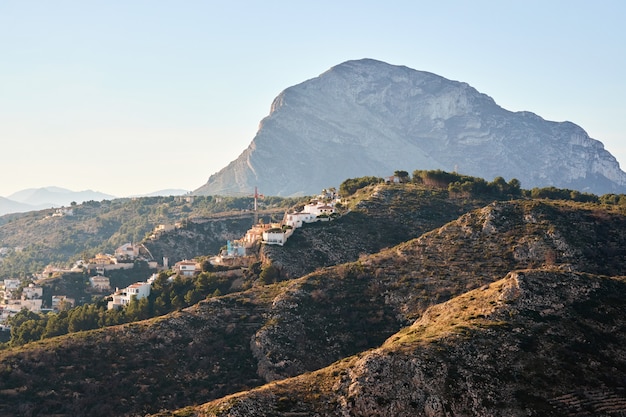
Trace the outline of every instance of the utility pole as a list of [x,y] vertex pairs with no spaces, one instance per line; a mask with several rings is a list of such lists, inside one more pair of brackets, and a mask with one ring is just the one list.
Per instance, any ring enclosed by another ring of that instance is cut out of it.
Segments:
[[257,186],[255,186],[254,199],[254,225],[257,225],[258,223],[258,213],[257,209],[258,209],[257,201],[259,196]]

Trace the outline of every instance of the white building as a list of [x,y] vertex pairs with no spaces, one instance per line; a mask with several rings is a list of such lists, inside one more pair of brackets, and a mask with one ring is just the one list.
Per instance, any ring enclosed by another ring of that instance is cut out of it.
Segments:
[[5,279],[4,282],[4,301],[9,300],[13,298],[14,294],[17,290],[21,284],[21,281],[18,279]]
[[21,283],[22,282],[18,279],[5,279],[4,282],[4,289],[6,290],[13,291],[18,289]]
[[133,295],[138,300],[148,297],[150,294],[150,284],[146,282],[137,282],[122,290],[117,290],[112,296],[111,294],[112,300],[108,302],[107,307],[109,309],[121,308],[127,305],[131,302]]
[[0,305],[0,330],[4,330],[5,331],[10,330],[10,326],[6,324],[8,320],[8,319],[15,313],[4,306]]
[[58,208],[52,216],[53,217],[72,216],[74,215],[74,212],[72,208],[70,208],[60,207],[62,208]]
[[96,275],[89,278],[90,283],[92,288],[97,291],[107,291],[111,289],[110,285],[110,281],[108,277],[105,277],[100,275]]
[[150,291],[151,285],[146,282],[139,282],[132,284],[125,289],[128,295],[132,297],[133,295],[137,297],[137,299],[141,299],[150,296]]
[[27,299],[25,300],[9,300],[7,305],[5,305],[5,308],[12,312],[16,313],[20,311],[24,308],[32,312],[39,313],[41,310],[43,299],[33,299],[31,300]]
[[66,297],[68,296],[62,295],[54,295],[56,296],[52,296],[51,302],[52,306],[51,306],[54,311],[59,311],[62,307],[65,308],[71,308],[75,306],[75,299],[71,298]]
[[295,229],[291,227],[287,227],[285,230],[276,228],[270,229],[267,231],[263,232],[263,238],[262,243],[266,244],[283,246],[287,240],[293,233]]
[[35,285],[31,283],[28,287],[23,288],[22,293],[22,300],[32,300],[41,299],[43,295],[43,288],[39,286],[35,286]]
[[184,260],[176,263],[174,267],[174,271],[180,275],[187,276],[193,276],[197,271],[198,273],[201,269],[200,265],[196,261]]
[[126,243],[115,250],[115,257],[119,259],[126,259],[133,260],[139,256],[139,246],[134,245],[130,243]]
[[306,212],[300,212],[296,213],[286,213],[284,220],[284,224],[291,227],[296,228],[302,227],[303,223],[310,223],[316,221],[316,215]]
[[335,212],[335,208],[325,203],[319,202],[316,202],[305,205],[302,212],[311,214],[316,217],[322,215],[329,215]]

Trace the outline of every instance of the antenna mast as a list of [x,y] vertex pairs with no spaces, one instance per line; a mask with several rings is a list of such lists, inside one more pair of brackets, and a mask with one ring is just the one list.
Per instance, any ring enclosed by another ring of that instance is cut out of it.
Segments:
[[255,186],[254,201],[254,225],[258,224],[258,214],[257,207],[258,209],[257,201],[259,196],[257,186]]

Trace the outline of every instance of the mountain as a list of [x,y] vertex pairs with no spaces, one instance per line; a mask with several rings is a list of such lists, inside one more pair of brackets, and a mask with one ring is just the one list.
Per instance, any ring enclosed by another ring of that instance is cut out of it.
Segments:
[[[619,416],[626,412],[626,339],[626,288],[622,276],[626,263],[626,217],[621,206],[542,200],[497,201],[467,212],[440,196],[423,193],[424,202],[411,213],[401,213],[402,201],[409,212],[417,196],[402,196],[402,186],[413,192],[414,184],[389,184],[363,189],[362,202],[349,207],[360,215],[343,226],[372,230],[369,238],[376,239],[377,228],[409,228],[420,236],[348,263],[322,268],[300,277],[265,286],[261,280],[245,283],[230,294],[208,298],[193,306],[155,319],[46,339],[0,352],[0,415],[99,415],[254,416],[284,415],[407,416],[481,415],[488,416]],[[354,236],[339,228],[330,242],[337,253],[354,244]],[[427,226],[444,221],[445,215],[435,214],[435,204],[454,219],[440,226]],[[368,218],[387,216],[395,221],[369,223]],[[421,219],[425,233],[418,231]]]
[[[6,198],[0,197],[0,216],[10,213],[21,213],[49,208],[51,207],[68,206],[73,202],[80,203],[87,201],[98,201],[115,199],[117,197],[107,194],[90,190],[86,190],[78,192],[63,188],[51,186],[49,187],[25,189],[14,193]],[[133,197],[139,197],[177,196],[187,194],[189,190],[177,189],[163,189],[148,194],[132,196]]]
[[441,169],[489,179],[501,176],[508,179],[517,178],[525,188],[553,186],[600,194],[626,191],[626,174],[621,170],[617,161],[597,140],[591,139],[583,129],[573,123],[547,121],[530,112],[511,112],[497,105],[493,99],[465,83],[449,80],[437,75],[369,59],[341,63],[317,77],[286,89],[273,101],[269,115],[261,121],[258,132],[247,149],[235,160],[209,178],[207,183],[193,192],[199,195],[226,195],[249,194],[256,186],[266,195],[312,195],[324,188],[338,185],[343,179],[370,175],[389,176],[396,170]]
[[184,195],[190,193],[190,191],[189,190],[179,189],[162,189],[164,190],[160,190],[152,192],[148,194],[137,196],[140,197],[147,197],[168,196],[177,196]]
[[85,201],[97,201],[114,199],[114,196],[90,190],[79,191],[77,192],[62,188],[52,187],[35,188],[27,189],[19,191],[8,196],[8,199],[31,205],[35,209],[44,207],[59,206],[69,206],[72,202],[81,203]]
[[15,201],[2,197],[0,197],[0,216],[10,213],[19,213],[34,210],[33,206]]

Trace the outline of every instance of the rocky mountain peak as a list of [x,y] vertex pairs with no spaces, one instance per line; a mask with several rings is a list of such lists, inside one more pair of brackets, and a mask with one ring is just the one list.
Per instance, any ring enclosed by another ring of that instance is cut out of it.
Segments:
[[311,195],[328,186],[335,186],[344,179],[368,175],[387,176],[396,170],[441,169],[491,179],[499,176],[519,179],[525,188],[553,186],[597,193],[626,191],[626,176],[615,159],[599,141],[590,138],[582,128],[570,122],[552,122],[530,112],[510,112],[497,105],[493,99],[462,82],[453,81],[434,74],[369,59],[340,63],[317,77],[288,88],[279,94],[272,104],[270,114],[262,120],[255,138],[236,160],[210,177],[207,183],[194,192],[201,195],[250,193],[257,185],[266,195]]

